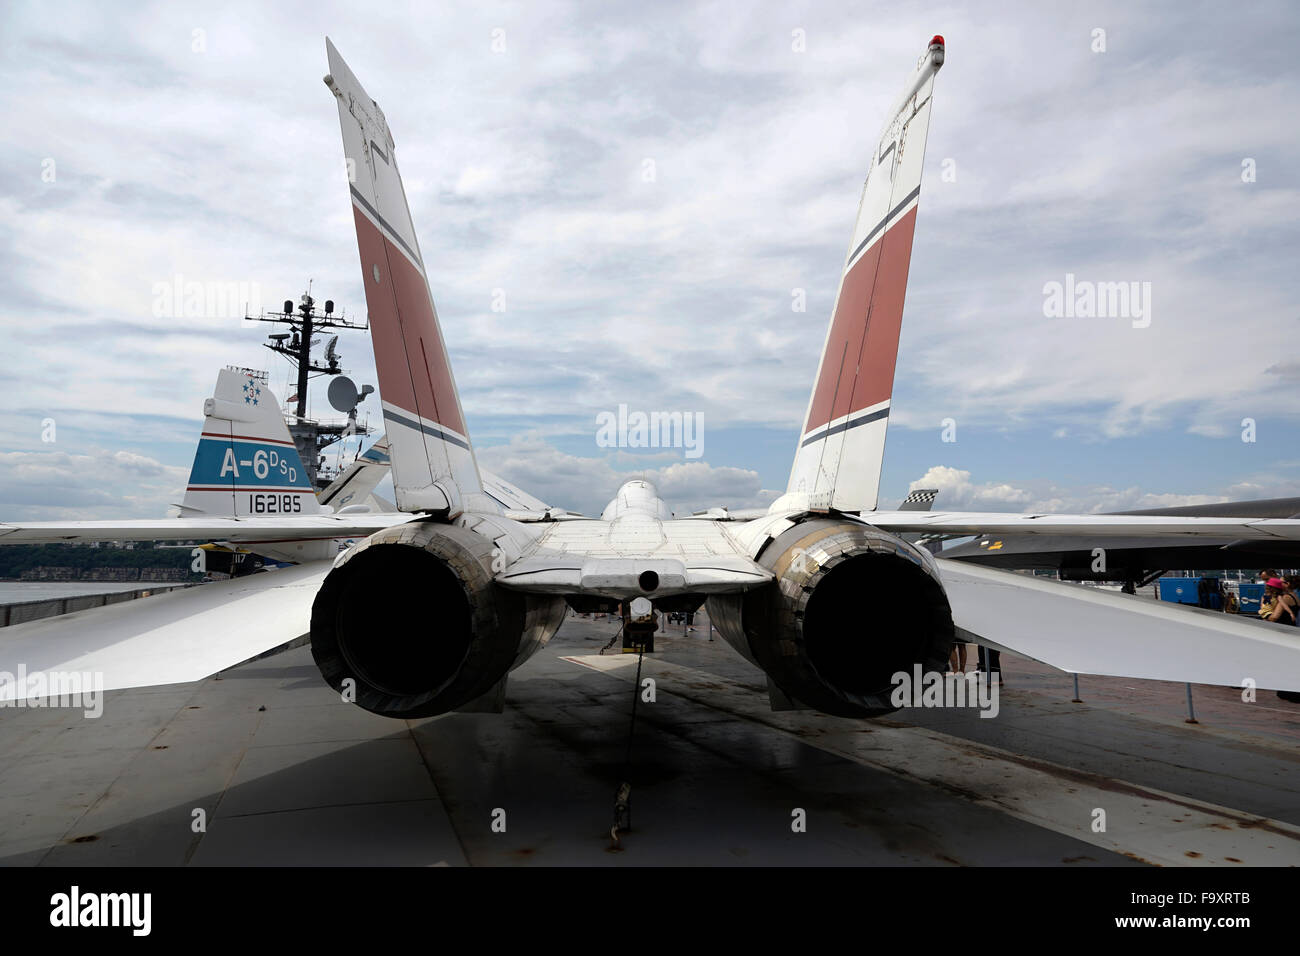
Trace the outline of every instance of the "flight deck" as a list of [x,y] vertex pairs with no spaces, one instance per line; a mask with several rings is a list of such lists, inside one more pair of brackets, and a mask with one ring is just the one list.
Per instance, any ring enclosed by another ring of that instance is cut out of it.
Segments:
[[[0,708],[0,753],[8,770],[0,780],[0,861],[7,865],[853,865],[1266,866],[1300,865],[1300,707],[1266,691],[1244,704],[1240,689],[1195,686],[1196,725],[1187,723],[1184,685],[1082,676],[1077,704],[1069,675],[1005,653],[997,716],[980,718],[978,709],[906,709],[884,719],[855,720],[769,708],[764,675],[711,634],[703,613],[690,633],[677,623],[659,633],[636,684],[637,656],[603,648],[619,630],[616,620],[570,614],[556,637],[510,678],[504,714],[455,714],[407,722],[378,717],[345,702],[322,682],[307,646],[290,647],[193,684],[109,691],[97,720],[70,709]],[[631,783],[631,828],[612,839],[615,791],[624,779]],[[633,693],[640,687],[634,733],[629,746]]]

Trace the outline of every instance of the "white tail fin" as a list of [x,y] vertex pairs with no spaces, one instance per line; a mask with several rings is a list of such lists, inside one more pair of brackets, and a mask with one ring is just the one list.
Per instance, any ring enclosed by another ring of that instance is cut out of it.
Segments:
[[343,508],[367,505],[376,500],[373,496],[374,489],[390,470],[390,446],[386,436],[382,436],[321,491],[318,496],[321,504],[332,508],[337,511]]
[[562,513],[559,509],[553,509],[544,502],[515,485],[488,471],[481,470],[485,491],[506,510],[511,511],[553,512]]
[[889,116],[875,152],[863,190],[857,220],[786,494],[772,505],[774,510],[872,511],[876,506],[930,113],[933,79],[944,59],[943,38],[936,35],[916,67],[899,102]]
[[182,516],[201,514],[226,516],[316,514],[322,511],[274,396],[261,378],[225,368],[219,372],[213,397],[204,401],[205,419],[182,507]]
[[447,512],[451,517],[465,510],[498,510],[483,491],[396,161],[394,143],[381,108],[367,94],[331,42],[326,39],[330,73],[324,80],[337,99],[360,257],[387,435],[390,441],[395,492],[399,509],[411,512]]

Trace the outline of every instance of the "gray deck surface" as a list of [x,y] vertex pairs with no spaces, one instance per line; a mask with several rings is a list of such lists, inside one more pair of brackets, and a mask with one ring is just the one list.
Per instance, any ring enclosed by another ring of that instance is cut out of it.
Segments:
[[[640,703],[632,759],[633,829],[614,850],[609,836],[614,790],[622,776],[636,660],[594,656],[617,628],[612,622],[571,617],[551,644],[511,676],[504,715],[454,715],[408,723],[376,717],[344,703],[322,683],[306,646],[248,663],[197,684],[110,692],[99,720],[68,709],[0,709],[0,862],[9,865],[542,865],[546,864],[1113,865],[1180,862],[1221,865],[1300,864],[1300,708],[1265,692],[1251,705],[1230,688],[1196,688],[1199,726],[1182,723],[1183,686],[1084,677],[1084,704],[1071,704],[1067,678],[1036,663],[1004,656],[1007,683],[995,720],[952,710],[907,710],[881,721],[855,722],[803,712],[770,714],[762,674],[701,627],[694,633],[661,635],[643,673],[657,681],[655,703]],[[1104,834],[1090,827],[1097,807],[1109,814]],[[806,833],[790,828],[796,809],[806,814]]]

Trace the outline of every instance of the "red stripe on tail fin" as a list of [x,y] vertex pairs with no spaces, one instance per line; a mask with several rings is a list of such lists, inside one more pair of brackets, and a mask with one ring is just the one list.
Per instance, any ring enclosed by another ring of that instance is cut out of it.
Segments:
[[813,509],[858,512],[876,509],[880,479],[929,122],[934,76],[944,60],[944,45],[939,37],[926,50],[887,120],[871,162],[818,371],[785,494],[773,504],[772,511]]
[[392,472],[398,508],[412,512],[445,512],[452,517],[466,510],[497,512],[499,508],[483,490],[397,165],[394,142],[382,110],[366,92],[332,44],[326,40],[331,73],[324,79],[337,101],[345,154],[351,179],[351,197],[386,429],[391,447]]

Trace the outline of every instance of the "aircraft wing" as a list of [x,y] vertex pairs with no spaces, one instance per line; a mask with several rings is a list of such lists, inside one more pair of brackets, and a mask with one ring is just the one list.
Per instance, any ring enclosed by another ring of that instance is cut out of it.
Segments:
[[47,681],[58,674],[101,674],[103,690],[196,681],[302,636],[309,631],[312,602],[331,563],[318,562],[170,592],[166,594],[0,628],[0,700],[57,695],[56,685],[33,686],[33,675],[42,674]]
[[[1173,568],[1207,570],[1238,568],[1288,567],[1300,561],[1300,542],[1286,539],[1266,540],[1219,539],[1196,536],[1189,539],[1172,541],[1168,538],[1095,538],[1085,535],[1044,535],[1022,536],[983,535],[971,541],[943,550],[943,557],[997,568],[1056,571],[1102,580],[1123,580],[1128,576],[1136,579],[1150,572]],[[1103,571],[1092,572],[1094,549],[1104,545],[1105,561]]]
[[1300,541],[1300,519],[1282,519],[1235,517],[1197,517],[1145,515],[972,513],[896,511],[864,513],[863,519],[876,527],[892,532],[925,532],[930,534],[960,536],[990,534],[1025,535],[1084,535],[1092,537],[1186,538],[1196,537],[1266,541]]
[[[986,566],[1019,569],[1058,570],[1085,577],[1118,579],[1164,568],[1210,569],[1288,566],[1296,561],[1300,544],[1292,540],[1218,539],[1198,537],[1190,541],[1172,542],[1167,538],[1108,538],[1105,545],[1106,559],[1104,572],[1092,572],[1093,550],[1099,543],[1087,535],[1031,535],[981,535],[977,539],[944,550],[944,558],[969,560]],[[1120,515],[1201,517],[1300,518],[1300,498],[1282,498],[1181,506],[1114,513]]]
[[1249,678],[1260,689],[1300,690],[1300,633],[1297,629],[1110,591],[975,566],[967,562],[938,559],[940,573],[960,636],[984,645],[1025,655],[1067,672],[1240,687]]
[[411,520],[411,516],[399,513],[386,514],[357,513],[338,515],[289,515],[273,517],[210,517],[54,522],[45,521],[0,523],[0,545],[63,542],[79,543],[126,540],[219,541],[241,544],[335,538],[364,537],[384,528]]

